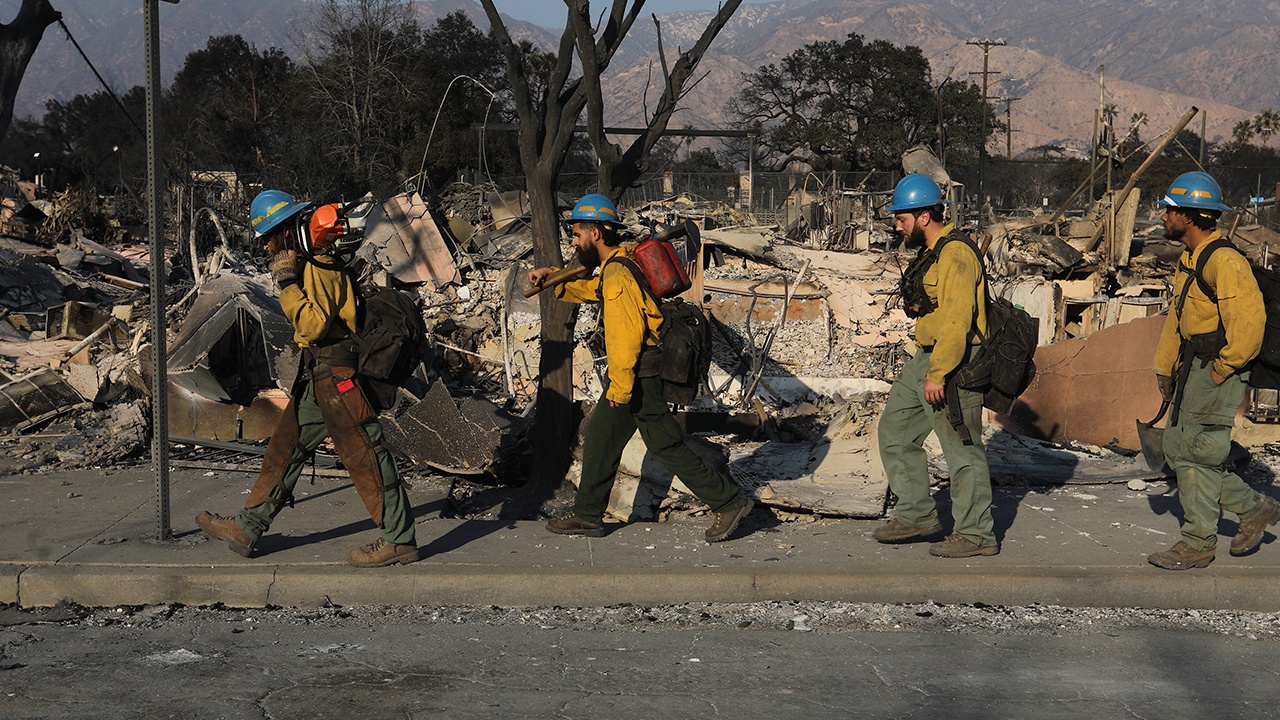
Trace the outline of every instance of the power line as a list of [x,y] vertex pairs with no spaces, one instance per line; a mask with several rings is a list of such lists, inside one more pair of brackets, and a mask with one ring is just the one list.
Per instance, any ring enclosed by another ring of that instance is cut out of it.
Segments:
[[124,115],[133,126],[141,138],[146,139],[146,133],[128,111],[120,99],[98,71],[76,40],[63,20],[59,18],[58,23],[62,30],[103,87]]

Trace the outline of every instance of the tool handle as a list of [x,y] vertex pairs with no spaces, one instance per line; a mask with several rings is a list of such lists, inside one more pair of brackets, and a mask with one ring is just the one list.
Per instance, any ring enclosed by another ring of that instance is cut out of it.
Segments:
[[1170,400],[1163,400],[1157,415],[1150,421],[1143,424],[1149,427],[1154,426],[1154,424],[1162,419],[1170,406]]
[[539,286],[532,286],[523,293],[526,298],[532,297],[544,290],[576,278],[587,270],[584,266],[578,265],[554,272],[547,276]]
[[679,225],[673,226],[657,233],[653,233],[652,237],[660,241],[670,242],[688,235],[689,230],[688,223],[682,223]]
[[[547,276],[543,281],[542,285],[536,287],[532,286],[523,292],[525,298],[529,298],[538,294],[542,291],[576,278],[587,270],[585,267],[578,265],[555,272]],[[652,235],[656,240],[669,242],[686,236],[689,232],[688,223],[683,223]]]

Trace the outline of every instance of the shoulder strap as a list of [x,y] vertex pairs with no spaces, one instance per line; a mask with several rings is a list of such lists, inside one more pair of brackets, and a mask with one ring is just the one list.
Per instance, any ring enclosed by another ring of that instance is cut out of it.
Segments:
[[343,274],[349,282],[356,306],[356,318],[357,328],[348,328],[352,334],[358,333],[365,328],[366,322],[366,301],[362,287],[358,277],[353,269],[349,265],[345,265],[340,268]]
[[1178,298],[1176,308],[1180,318],[1191,285],[1190,280],[1194,279],[1203,294],[1213,303],[1217,304],[1217,296],[1215,291],[1203,277],[1203,273],[1209,259],[1218,248],[1223,247],[1235,248],[1226,238],[1220,238],[1207,244],[1201,252],[1197,260],[1195,268],[1186,267],[1179,259],[1179,267],[1189,275],[1189,280],[1184,286]]
[[[616,262],[625,267],[633,276],[641,290],[649,297],[653,299],[655,303],[660,305],[661,301],[653,292],[640,267],[632,260],[624,256],[616,256],[609,259],[605,262],[605,266],[611,263]],[[604,268],[602,267],[600,275],[600,283],[602,288],[604,275]]]
[[[611,263],[615,262],[626,268],[632,275],[641,291],[648,297],[652,299],[660,309],[663,301],[655,296],[640,267],[632,260],[624,256],[615,256],[608,259],[601,268],[599,285],[597,293],[603,303],[603,291],[604,269]],[[655,336],[646,321],[644,325],[646,336],[651,337],[656,346],[659,342],[659,338]],[[600,318],[602,324],[604,315],[602,309]]]
[[[990,299],[989,294],[989,284],[985,269],[985,265],[981,251],[972,240],[964,236],[957,236],[953,233],[943,237],[935,246],[934,251],[938,256],[945,245],[953,241],[959,241],[970,249],[974,254],[979,264],[980,270],[980,286],[983,292],[983,298],[989,306]],[[973,332],[979,339],[982,344],[986,344],[988,338],[979,330],[977,322],[978,308],[978,298],[975,296],[974,315],[972,323]]]

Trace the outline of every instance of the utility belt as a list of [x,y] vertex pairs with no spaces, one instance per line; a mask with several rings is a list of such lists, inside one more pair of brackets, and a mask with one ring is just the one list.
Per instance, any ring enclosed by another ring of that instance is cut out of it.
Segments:
[[1170,426],[1178,424],[1180,406],[1185,388],[1194,362],[1199,359],[1201,369],[1209,366],[1217,360],[1226,344],[1225,330],[1221,326],[1216,330],[1182,339],[1179,349],[1179,364],[1176,380],[1174,397],[1171,403]]
[[330,341],[326,344],[302,348],[302,359],[305,367],[310,368],[318,364],[354,368],[358,365],[359,354],[350,338]]

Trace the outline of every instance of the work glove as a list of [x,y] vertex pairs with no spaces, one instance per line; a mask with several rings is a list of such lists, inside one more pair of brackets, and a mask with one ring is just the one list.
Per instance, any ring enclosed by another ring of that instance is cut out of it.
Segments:
[[1171,376],[1157,374],[1157,383],[1163,401],[1168,402],[1172,400],[1174,392],[1174,378]]
[[299,260],[299,256],[296,250],[285,250],[275,255],[269,265],[270,272],[281,287],[297,281]]

